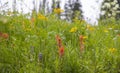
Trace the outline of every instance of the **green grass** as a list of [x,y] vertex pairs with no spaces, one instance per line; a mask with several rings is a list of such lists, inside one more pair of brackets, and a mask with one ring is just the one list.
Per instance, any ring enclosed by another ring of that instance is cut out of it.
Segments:
[[[6,16],[1,20],[0,21],[0,28],[2,27],[4,29],[0,29],[0,31],[0,32],[9,34],[9,38],[5,39],[4,37],[0,36],[0,73],[119,73],[120,71],[120,21],[115,21],[114,19],[110,19],[102,20],[100,21],[98,26],[89,26],[88,28],[88,24],[83,21],[76,20],[75,22],[71,23],[66,22],[62,20],[60,20],[53,14],[48,16],[47,15],[47,20],[42,19],[44,20],[37,18],[39,17],[34,17],[34,20],[24,18],[27,16],[23,15],[17,16],[12,17]],[[64,46],[64,54],[63,56],[59,56],[59,50],[57,44],[56,37],[54,36],[59,35],[62,41],[62,45]],[[81,45],[84,45],[83,51],[80,51],[80,38],[79,40],[80,35],[87,37],[88,38],[83,39],[84,44]],[[70,32],[70,30],[75,27],[77,27],[77,28],[74,32]],[[3,21],[6,20],[6,22]]]

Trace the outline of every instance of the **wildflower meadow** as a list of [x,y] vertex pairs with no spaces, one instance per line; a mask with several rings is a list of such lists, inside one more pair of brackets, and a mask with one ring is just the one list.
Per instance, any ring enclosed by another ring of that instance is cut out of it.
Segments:
[[0,73],[120,73],[120,0],[0,0]]
[[29,15],[18,14],[17,16],[7,16],[1,15],[0,18],[0,69],[0,73],[119,73],[120,71],[120,21],[118,20],[112,19],[100,20],[98,26],[93,26],[87,23],[83,20],[79,20],[75,19],[74,22],[70,23],[63,20],[61,20],[57,17],[56,16],[56,11],[58,14],[62,11],[58,9],[55,9],[55,13],[54,13],[50,15],[45,15],[41,13],[35,14],[30,18],[25,18]]

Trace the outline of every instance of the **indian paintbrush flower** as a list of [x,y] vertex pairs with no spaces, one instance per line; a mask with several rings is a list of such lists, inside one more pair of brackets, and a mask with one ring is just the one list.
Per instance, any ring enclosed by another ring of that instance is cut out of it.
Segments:
[[64,55],[64,47],[62,45],[59,49],[59,55],[60,57]]
[[0,37],[5,38],[3,39],[8,39],[9,37],[10,36],[6,33],[1,33],[0,31]]
[[31,20],[32,24],[33,23],[35,22],[35,18],[32,17]]
[[59,55],[61,58],[64,54],[64,48],[62,44],[62,41],[59,35],[56,35],[56,39],[59,51]]
[[62,45],[62,41],[59,35],[56,35],[56,39],[58,47],[60,48]]
[[81,35],[79,36],[80,42],[80,52],[82,52],[83,51],[85,46],[84,43],[84,39],[88,37]]

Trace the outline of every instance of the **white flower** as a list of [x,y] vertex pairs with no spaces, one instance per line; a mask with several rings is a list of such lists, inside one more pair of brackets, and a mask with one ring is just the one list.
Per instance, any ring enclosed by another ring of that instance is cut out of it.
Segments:
[[119,30],[114,30],[114,32],[119,32]]
[[101,11],[101,15],[105,15],[106,11]]
[[115,0],[113,1],[116,3],[119,1]]
[[109,18],[111,15],[112,14],[108,14]]
[[119,8],[119,4],[116,4],[115,7],[118,8]]
[[105,7],[110,8],[111,7],[110,3],[104,3]]
[[117,40],[117,36],[113,38],[113,40]]
[[116,16],[116,13],[114,12],[113,11],[112,16]]
[[109,28],[107,29],[112,30],[114,28]]
[[115,11],[118,13],[120,13],[120,11]]
[[104,10],[105,6],[105,5],[103,5],[102,7]]
[[109,3],[112,5],[113,5],[117,4],[114,2]]
[[118,8],[117,7],[113,7],[113,10],[117,10]]

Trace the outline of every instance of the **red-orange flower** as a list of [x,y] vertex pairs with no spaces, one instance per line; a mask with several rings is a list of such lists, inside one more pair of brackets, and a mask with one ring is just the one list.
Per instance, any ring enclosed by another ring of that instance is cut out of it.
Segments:
[[0,36],[1,38],[2,34],[0,31]]
[[59,56],[63,56],[64,54],[64,47],[62,45],[59,49]]
[[62,45],[62,41],[59,35],[56,35],[56,39],[58,47],[60,48]]
[[6,33],[1,33],[0,31],[0,37],[4,38],[5,39],[9,38],[9,35]]
[[59,55],[61,58],[64,54],[64,48],[62,44],[62,41],[59,35],[56,35],[56,39],[59,51]]
[[80,51],[82,52],[84,49],[84,36],[82,35],[81,34],[79,38],[80,40]]
[[2,37],[3,35],[3,38],[7,39],[9,36],[7,33],[3,33]]
[[35,19],[33,18],[31,18],[31,22],[34,23],[35,21]]

